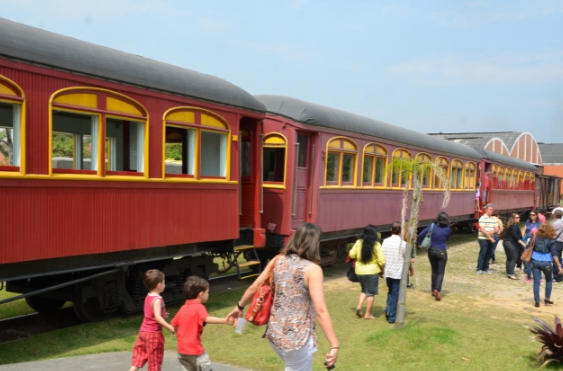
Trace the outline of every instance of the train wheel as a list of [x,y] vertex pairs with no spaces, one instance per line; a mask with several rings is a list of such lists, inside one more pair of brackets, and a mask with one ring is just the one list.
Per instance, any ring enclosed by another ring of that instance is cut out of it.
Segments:
[[80,301],[74,302],[74,311],[76,315],[81,321],[86,322],[94,322],[103,320],[111,316],[117,309],[117,308],[110,310],[103,310],[100,305],[98,298],[91,298],[84,302]]
[[37,296],[25,297],[26,302],[31,308],[40,313],[47,313],[54,312],[60,309],[67,302],[59,299],[55,299]]

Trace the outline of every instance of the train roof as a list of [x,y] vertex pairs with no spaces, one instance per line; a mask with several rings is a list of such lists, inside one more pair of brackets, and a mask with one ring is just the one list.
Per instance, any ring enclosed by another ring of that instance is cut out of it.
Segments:
[[303,124],[340,130],[367,135],[421,148],[429,149],[458,156],[481,159],[481,155],[474,149],[465,145],[436,138],[429,135],[382,122],[336,109],[284,96],[264,95],[256,95],[255,97],[266,106],[266,112],[286,117]]
[[481,153],[483,158],[489,160],[493,162],[497,162],[502,164],[520,168],[523,169],[534,172],[538,171],[537,170],[536,166],[528,162],[518,159],[514,158],[494,152],[483,149],[475,149],[480,153]]
[[114,81],[198,99],[255,111],[264,112],[264,106],[249,93],[235,85],[219,78],[105,47],[0,18],[0,56],[6,58],[23,62]]

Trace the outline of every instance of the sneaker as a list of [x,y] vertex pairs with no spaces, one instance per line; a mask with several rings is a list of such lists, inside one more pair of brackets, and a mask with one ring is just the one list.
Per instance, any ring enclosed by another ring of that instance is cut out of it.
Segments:
[[526,282],[531,283],[532,281],[532,279],[528,278],[526,278]]
[[479,275],[481,275],[485,273],[484,271],[480,270],[478,270],[477,273]]
[[486,272],[486,273],[491,274],[495,273],[494,272],[493,270],[488,269]]

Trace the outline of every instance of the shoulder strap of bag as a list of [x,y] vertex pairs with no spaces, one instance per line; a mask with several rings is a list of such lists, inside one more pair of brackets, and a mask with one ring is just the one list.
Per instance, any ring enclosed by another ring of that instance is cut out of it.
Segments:
[[[268,277],[266,281],[270,284],[269,285],[273,287],[274,285],[274,268],[277,261],[281,254],[278,254],[272,261],[272,262],[269,266],[270,269],[269,270],[270,271]],[[268,269],[268,267],[266,268]]]
[[531,241],[530,246],[531,249],[533,250],[535,248],[536,234],[534,234]]
[[563,228],[562,231],[560,231],[558,235],[553,239],[556,240],[557,240],[563,231]]
[[429,237],[430,236],[432,235],[434,223],[432,223],[430,227],[430,229],[428,233]]

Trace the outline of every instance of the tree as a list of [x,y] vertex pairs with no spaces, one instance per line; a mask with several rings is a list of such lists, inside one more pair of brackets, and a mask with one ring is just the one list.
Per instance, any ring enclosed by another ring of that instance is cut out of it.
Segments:
[[[392,179],[406,179],[410,178],[412,182],[412,190],[409,187],[409,181],[404,182],[401,215],[401,231],[407,231],[406,239],[407,243],[405,254],[405,258],[401,280],[399,294],[399,298],[396,323],[395,328],[400,329],[404,328],[404,321],[406,306],[406,294],[411,252],[413,248],[416,244],[420,203],[423,202],[423,187],[421,179],[428,177],[428,182],[433,174],[436,180],[443,186],[444,196],[443,202],[441,208],[445,209],[450,199],[450,181],[444,168],[434,162],[422,161],[404,157],[402,158],[393,158],[388,168],[388,170],[391,175]],[[408,204],[410,192],[412,191],[412,195],[409,218],[407,219]]]
[[13,149],[12,134],[12,130],[7,128],[0,128],[0,152],[4,157],[0,160],[0,165],[8,165],[6,166],[12,165],[13,157]]

